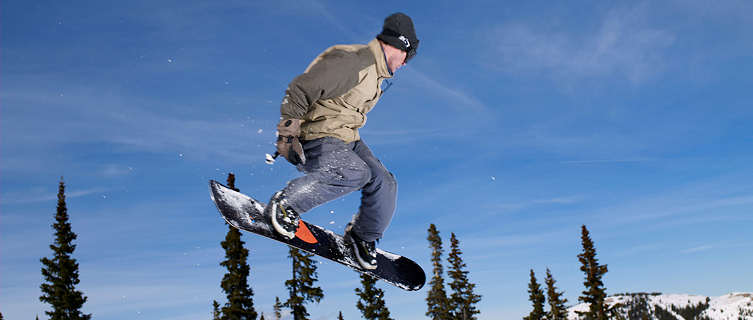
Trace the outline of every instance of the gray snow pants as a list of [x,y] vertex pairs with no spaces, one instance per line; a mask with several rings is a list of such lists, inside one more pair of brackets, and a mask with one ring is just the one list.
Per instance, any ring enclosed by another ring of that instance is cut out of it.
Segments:
[[297,168],[306,175],[290,181],[284,189],[284,194],[290,206],[299,213],[303,213],[315,207],[360,189],[362,193],[360,209],[353,219],[353,231],[363,240],[374,241],[380,238],[391,222],[396,206],[397,183],[394,177],[374,155],[363,141],[348,143],[333,137],[326,137],[303,142],[303,147],[307,162]]

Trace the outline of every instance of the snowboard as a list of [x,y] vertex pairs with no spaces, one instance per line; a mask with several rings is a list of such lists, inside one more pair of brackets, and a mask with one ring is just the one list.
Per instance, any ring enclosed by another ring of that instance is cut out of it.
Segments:
[[211,197],[224,219],[235,228],[267,237],[346,266],[356,271],[370,275],[407,291],[413,291],[421,289],[424,285],[426,276],[422,268],[415,262],[405,257],[392,253],[377,248],[377,268],[373,270],[368,270],[361,268],[354,256],[351,246],[347,245],[342,236],[319,226],[301,220],[294,238],[288,239],[278,234],[274,229],[269,218],[264,215],[265,204],[237,191],[231,189],[214,180],[210,180]]

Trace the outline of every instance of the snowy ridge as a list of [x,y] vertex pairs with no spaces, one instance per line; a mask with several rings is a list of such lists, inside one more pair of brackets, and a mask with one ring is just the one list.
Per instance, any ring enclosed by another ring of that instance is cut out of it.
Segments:
[[[624,294],[607,297],[606,302],[610,307],[620,304],[625,306],[642,298],[644,299],[651,319],[661,319],[657,314],[657,306],[677,320],[689,320],[673,310],[691,308],[708,303],[708,306],[702,306],[703,311],[693,319],[732,320],[753,320],[753,293],[732,293],[716,297],[682,294],[653,294],[642,293],[638,294]],[[588,312],[589,304],[582,303],[568,308],[568,320],[575,320],[582,319],[585,317],[579,317],[576,312]],[[622,307],[619,312],[624,319],[630,319],[628,316],[627,307]]]
[[709,308],[703,313],[712,319],[743,319],[748,320],[753,319],[753,293],[729,293],[731,294],[721,296],[711,300]]

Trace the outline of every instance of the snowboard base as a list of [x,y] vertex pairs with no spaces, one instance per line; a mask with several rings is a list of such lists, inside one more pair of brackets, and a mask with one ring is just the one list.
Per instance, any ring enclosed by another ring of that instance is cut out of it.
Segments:
[[288,239],[278,234],[273,228],[269,218],[263,215],[265,204],[239,192],[233,190],[216,181],[210,180],[210,187],[212,199],[225,220],[235,228],[267,237],[349,267],[354,270],[363,273],[368,274],[405,290],[414,291],[422,288],[426,278],[423,269],[415,262],[405,257],[392,253],[377,248],[377,268],[373,270],[367,270],[362,268],[355,259],[352,248],[346,244],[342,236],[319,226],[301,220],[299,227],[294,238]]

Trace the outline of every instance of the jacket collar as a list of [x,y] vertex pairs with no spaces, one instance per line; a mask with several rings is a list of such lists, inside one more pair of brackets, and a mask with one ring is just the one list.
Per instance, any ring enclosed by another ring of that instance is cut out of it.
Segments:
[[378,40],[373,38],[368,44],[368,46],[374,56],[376,62],[376,66],[377,72],[379,77],[384,78],[391,78],[392,74],[389,70],[387,64],[385,54]]

